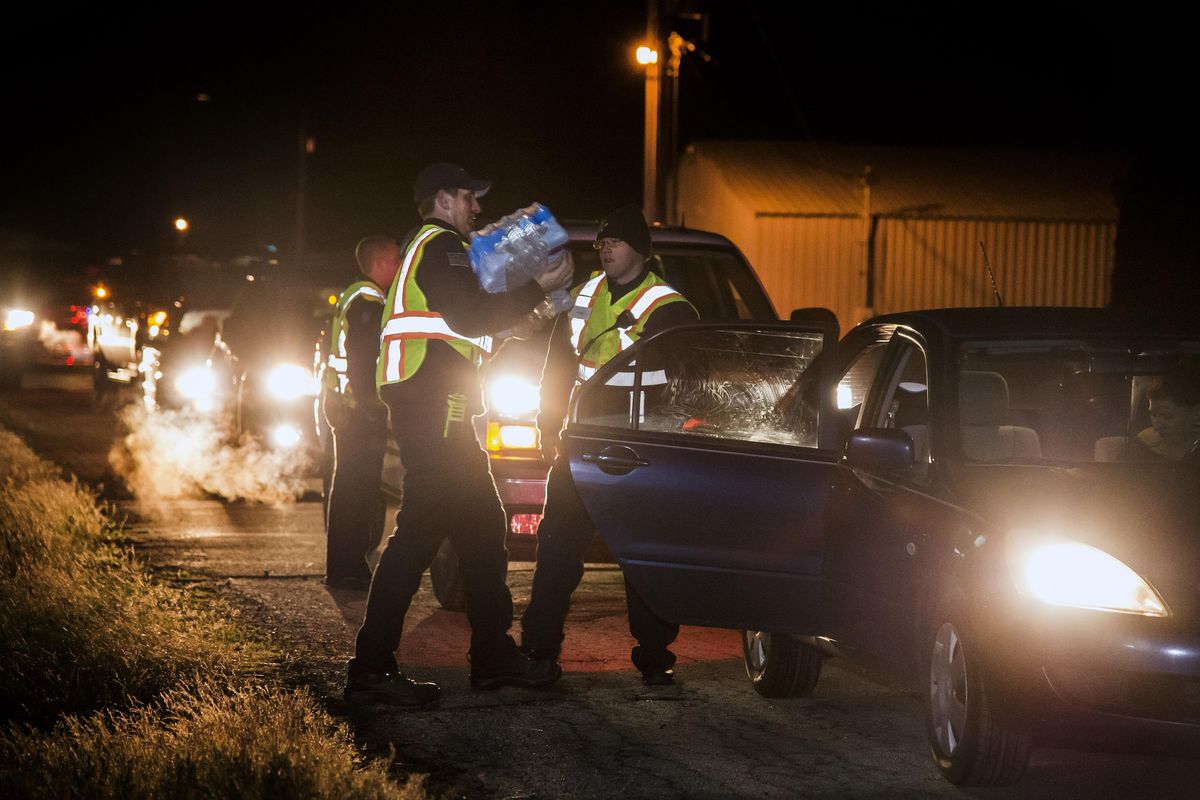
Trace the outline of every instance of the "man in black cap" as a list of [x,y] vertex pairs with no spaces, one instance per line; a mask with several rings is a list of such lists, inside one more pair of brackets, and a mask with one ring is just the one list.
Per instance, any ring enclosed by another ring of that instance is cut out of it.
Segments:
[[512,598],[507,586],[506,519],[489,468],[488,458],[476,441],[471,417],[483,409],[478,368],[492,348],[490,335],[509,328],[525,318],[549,291],[568,283],[572,269],[569,258],[535,281],[509,292],[490,294],[482,290],[469,262],[466,243],[480,209],[478,201],[491,184],[472,178],[458,165],[437,162],[426,167],[415,180],[414,201],[424,221],[407,246],[386,300],[376,378],[379,394],[388,409],[405,470],[402,507],[371,583],[364,620],[356,639],[355,657],[349,662],[346,699],[415,707],[435,702],[441,693],[437,684],[415,681],[400,673],[395,658],[407,609],[443,539],[451,539],[462,565],[471,632],[470,683],[473,688],[490,689],[506,685],[537,686],[554,682],[562,671],[553,660],[535,662],[519,651],[508,633],[512,620]]
[[[631,204],[611,212],[601,223],[594,246],[600,255],[601,270],[573,290],[574,307],[555,322],[541,380],[541,403],[538,422],[544,454],[552,466],[548,477],[543,518],[539,526],[535,573],[530,603],[522,618],[522,649],[536,659],[557,659],[561,650],[563,627],[571,596],[583,576],[585,553],[596,531],[576,491],[567,462],[558,455],[558,444],[571,392],[612,358],[642,337],[672,326],[696,321],[699,317],[690,303],[648,267],[652,251],[650,233],[640,210]],[[668,648],[678,634],[678,625],[659,619],[625,581],[630,630],[638,642],[631,655],[647,686],[672,685],[675,656]]]

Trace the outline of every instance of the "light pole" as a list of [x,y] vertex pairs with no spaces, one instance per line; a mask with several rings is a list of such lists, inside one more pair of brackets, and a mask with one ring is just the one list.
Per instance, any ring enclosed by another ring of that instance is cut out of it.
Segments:
[[[659,219],[658,163],[659,155],[658,147],[659,131],[658,127],[660,86],[658,56],[658,51],[644,44],[638,48],[636,54],[637,61],[645,70],[644,166],[643,181],[643,211],[647,218],[652,221]],[[648,34],[649,42],[657,41]]]

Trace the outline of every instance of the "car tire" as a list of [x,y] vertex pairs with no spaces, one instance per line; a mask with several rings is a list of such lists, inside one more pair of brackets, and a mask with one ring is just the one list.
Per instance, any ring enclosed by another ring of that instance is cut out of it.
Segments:
[[744,665],[756,692],[765,697],[778,698],[808,696],[818,684],[824,655],[792,636],[761,631],[745,630],[742,635]]
[[978,667],[979,652],[961,598],[955,598],[940,605],[931,622],[927,639],[928,664],[926,702],[926,726],[933,757],[944,777],[957,786],[1005,786],[1016,782],[1025,772],[1031,748],[1031,737],[1028,732],[1017,730],[997,719],[988,688],[985,672]]
[[449,539],[443,542],[430,566],[430,576],[434,594],[441,607],[447,610],[462,612],[466,610],[466,601],[463,581],[459,559]]

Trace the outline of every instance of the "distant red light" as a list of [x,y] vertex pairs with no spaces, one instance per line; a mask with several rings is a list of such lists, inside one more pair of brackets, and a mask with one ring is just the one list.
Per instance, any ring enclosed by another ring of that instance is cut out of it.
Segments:
[[522,535],[535,536],[539,525],[543,515],[540,513],[518,513],[511,516],[510,525],[510,531],[515,535]]
[[67,355],[65,362],[67,366],[73,366],[75,363],[75,359],[73,356]]

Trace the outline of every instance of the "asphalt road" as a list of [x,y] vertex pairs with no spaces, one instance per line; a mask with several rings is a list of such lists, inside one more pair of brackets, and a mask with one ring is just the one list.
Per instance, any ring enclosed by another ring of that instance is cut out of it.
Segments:
[[[23,390],[0,392],[0,423],[108,494],[142,555],[154,565],[180,571],[233,599],[246,620],[263,628],[289,651],[305,679],[353,729],[368,753],[386,753],[391,746],[402,770],[428,775],[427,786],[440,796],[496,798],[915,797],[1044,798],[1192,798],[1200,789],[1200,761],[1180,758],[1051,750],[1036,750],[1027,776],[1011,789],[962,791],[942,781],[928,756],[922,731],[920,697],[914,689],[837,661],[827,662],[818,690],[810,698],[769,701],[756,695],[745,676],[735,632],[684,628],[678,642],[680,686],[670,689],[644,689],[629,662],[620,573],[610,565],[589,566],[568,621],[563,680],[547,690],[479,693],[468,689],[465,655],[469,635],[464,616],[439,609],[426,584],[413,603],[399,657],[406,671],[443,683],[445,700],[433,710],[414,712],[347,708],[339,699],[342,670],[363,611],[365,592],[329,590],[322,583],[324,548],[319,501],[266,505],[203,498],[148,501],[127,495],[107,455],[122,433],[112,410],[92,407],[86,372],[28,375]],[[528,599],[533,564],[514,562],[508,575],[519,613]]]

